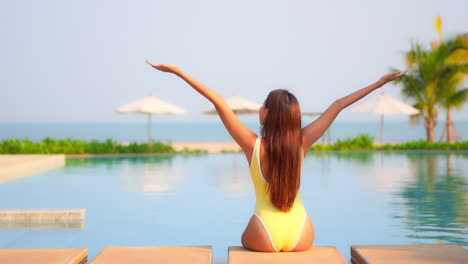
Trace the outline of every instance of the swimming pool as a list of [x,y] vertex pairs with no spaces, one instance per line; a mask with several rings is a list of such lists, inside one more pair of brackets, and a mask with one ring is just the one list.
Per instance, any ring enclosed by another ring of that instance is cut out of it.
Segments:
[[[0,229],[0,248],[61,247],[83,247],[88,249],[90,261],[106,246],[209,245],[213,245],[214,255],[227,255],[227,246],[240,245],[240,236],[253,212],[255,200],[254,190],[248,173],[248,166],[242,153],[226,154],[173,155],[67,159],[67,167],[0,184],[0,208],[87,208],[86,225],[85,229]],[[391,244],[458,243],[468,247],[468,153],[351,152],[345,153],[322,152],[310,154],[305,158],[301,188],[302,199],[316,227],[316,245],[335,245],[349,260],[349,246],[356,244]]]

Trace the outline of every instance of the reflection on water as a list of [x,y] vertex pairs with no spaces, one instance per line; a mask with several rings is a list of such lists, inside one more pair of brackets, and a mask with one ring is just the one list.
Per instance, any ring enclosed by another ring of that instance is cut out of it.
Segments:
[[46,219],[40,220],[20,219],[16,219],[13,221],[7,221],[2,219],[0,222],[0,229],[21,229],[25,228],[42,229],[85,229],[85,221],[81,220],[52,220]]
[[75,158],[67,159],[66,167],[82,166],[93,167],[105,166],[107,170],[113,172],[118,165],[118,170],[114,171],[119,175],[124,191],[135,192],[141,192],[150,199],[159,199],[161,195],[175,195],[169,191],[174,190],[175,186],[183,184],[183,166],[175,166],[171,163],[175,155],[154,155],[144,156],[139,156],[98,157],[94,158]]
[[457,243],[468,247],[468,153],[365,152],[317,152],[308,154],[305,160],[301,191],[304,203],[313,220],[317,229],[317,242],[323,244],[334,244],[338,234],[345,234],[348,244],[400,244]]
[[[437,242],[446,243],[467,243],[468,227],[468,183],[466,175],[468,171],[455,163],[455,154],[441,154],[413,153],[407,154],[410,164],[410,168],[414,173],[412,178],[407,180],[399,191],[393,194],[397,197],[402,198],[396,205],[405,209],[397,212],[394,217],[399,218],[405,218],[405,228],[414,231],[407,237],[415,239],[433,239]],[[465,159],[461,159],[466,163],[466,156],[458,156]]]
[[230,164],[219,164],[219,167],[215,168],[216,174],[220,175],[219,179],[218,184],[221,189],[225,190],[225,195],[231,197],[237,197],[248,196],[249,192],[252,191],[253,186],[250,179],[249,172],[248,164],[243,154],[240,155],[234,154],[234,158]]
[[80,166],[95,167],[104,165],[110,168],[116,165],[119,165],[123,163],[133,164],[134,165],[152,163],[163,163],[167,165],[171,165],[175,155],[157,154],[152,155],[121,155],[117,156],[113,155],[105,156],[106,155],[89,158],[66,158],[66,166],[69,167]]
[[146,195],[155,195],[159,193],[166,193],[172,189],[172,190],[178,185],[183,184],[183,167],[179,166],[170,166],[161,161],[157,163],[148,161],[150,162],[140,164],[137,166],[128,166],[122,167],[119,173],[125,191],[143,192]]
[[[183,166],[171,164],[173,156],[156,156],[149,159],[134,159],[124,166],[120,163],[119,178],[123,191],[130,192],[134,192],[143,194],[145,200],[154,202],[155,204],[146,209],[146,214],[155,216],[153,220],[142,219],[142,222],[148,224],[174,222],[174,217],[168,214],[164,215],[158,203],[164,203],[166,198],[180,194],[181,189],[177,188],[184,183],[184,170]],[[133,208],[137,208],[142,205],[135,204]]]

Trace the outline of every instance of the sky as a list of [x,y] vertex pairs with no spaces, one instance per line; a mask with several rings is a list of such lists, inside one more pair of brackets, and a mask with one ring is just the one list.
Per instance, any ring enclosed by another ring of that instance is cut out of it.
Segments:
[[[186,109],[188,114],[180,116],[155,116],[153,120],[167,122],[216,121],[217,117],[199,114],[211,107],[210,103],[176,76],[159,72],[144,63],[148,58],[156,63],[176,64],[183,70],[227,98],[235,94],[261,104],[272,89],[286,88],[297,96],[304,112],[323,112],[333,101],[375,82],[392,68],[405,69],[404,52],[409,50],[414,42],[429,46],[430,41],[438,38],[434,25],[435,16],[442,16],[445,39],[468,31],[468,0],[410,0],[378,1],[374,0],[286,1],[248,1],[244,0],[232,1],[164,1],[154,0],[122,1],[68,0],[14,1],[0,0],[0,35],[0,123],[17,123],[146,122],[146,116],[115,114],[116,108],[144,97],[151,93],[163,100]],[[336,120],[345,121],[366,120],[379,122],[378,115],[356,113],[345,109]],[[387,94],[407,103],[413,103],[400,95],[401,87],[389,83],[382,89]],[[460,110],[454,112],[455,120],[468,120],[468,103]],[[385,120],[408,120],[408,116],[388,116]],[[376,91],[360,101],[364,102],[377,96],[381,91]],[[254,115],[240,118],[247,121],[259,119]],[[439,120],[445,119],[441,110]]]

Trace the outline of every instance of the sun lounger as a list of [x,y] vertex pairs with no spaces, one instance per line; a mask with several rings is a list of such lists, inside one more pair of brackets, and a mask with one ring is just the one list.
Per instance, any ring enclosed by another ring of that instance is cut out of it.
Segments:
[[87,263],[88,250],[84,248],[55,248],[53,249],[0,249],[0,263],[5,264],[47,264],[51,263],[58,264],[82,264]]
[[195,264],[212,264],[212,249],[210,246],[194,247],[188,247],[174,246],[172,247],[107,247],[102,251],[99,254],[92,262],[92,264],[136,264],[175,263],[182,264],[186,263]]
[[272,253],[251,251],[243,248],[243,247],[234,246],[229,248],[229,264],[273,264],[278,263],[299,264],[304,263],[311,264],[315,263],[320,264],[346,264],[347,262],[343,256],[335,247],[315,246],[311,247],[309,250],[301,252],[284,252]]
[[437,264],[464,264],[468,263],[468,251],[458,245],[401,245],[379,246],[376,245],[372,246],[351,246],[351,260],[353,264],[401,264],[405,263],[418,264],[426,263]]

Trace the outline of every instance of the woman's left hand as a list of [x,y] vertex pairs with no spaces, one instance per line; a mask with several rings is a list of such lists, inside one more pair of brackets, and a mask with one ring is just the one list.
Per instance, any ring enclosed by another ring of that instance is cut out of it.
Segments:
[[181,71],[177,66],[168,64],[155,64],[148,60],[145,62],[151,66],[156,69],[164,72],[168,72],[170,73],[177,74],[181,72]]
[[407,69],[403,71],[397,71],[386,75],[381,78],[381,82],[382,81],[386,83],[397,79],[402,76],[408,72],[408,69]]

